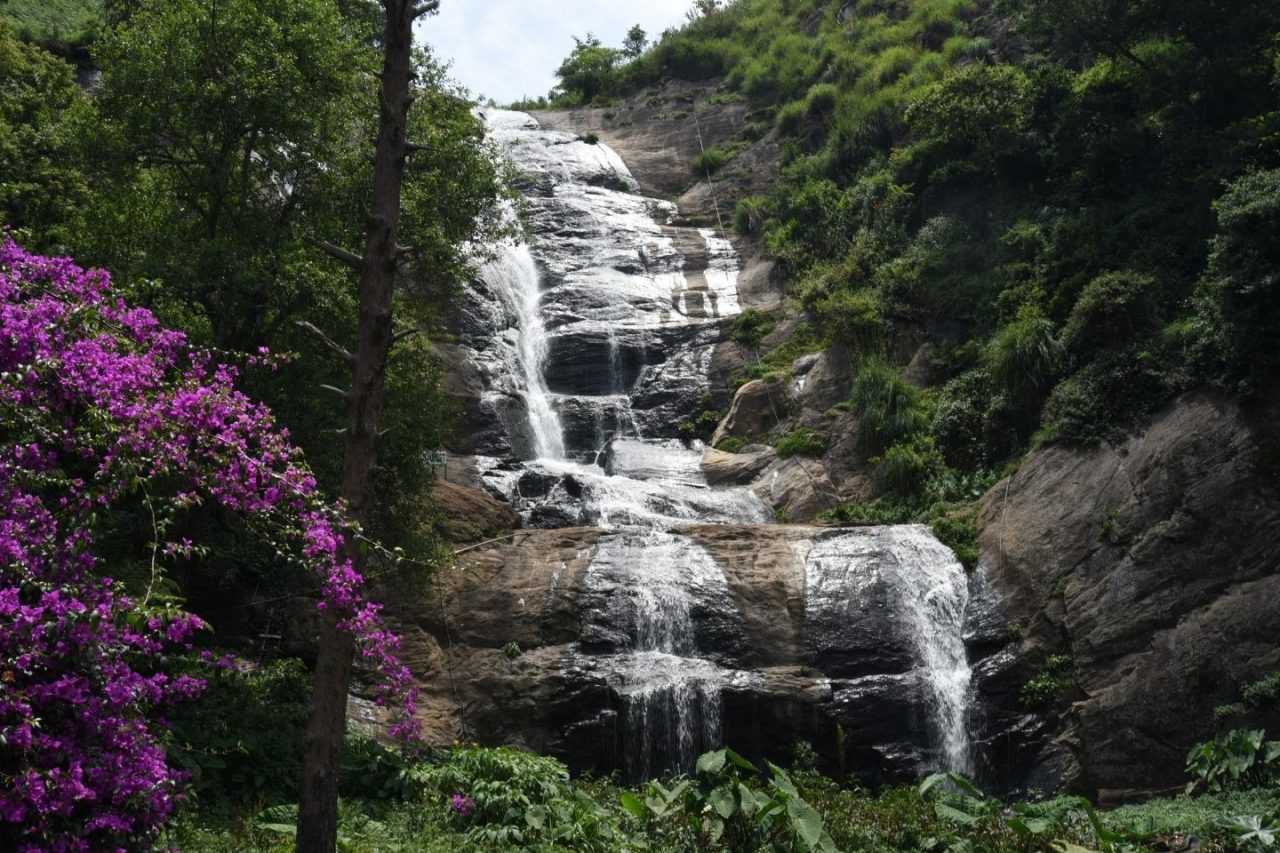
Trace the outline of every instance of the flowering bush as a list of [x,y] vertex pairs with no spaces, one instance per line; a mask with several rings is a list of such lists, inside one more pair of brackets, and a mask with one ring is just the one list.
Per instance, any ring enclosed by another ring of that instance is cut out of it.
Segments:
[[[235,369],[190,346],[182,333],[162,328],[152,314],[113,297],[106,273],[27,253],[6,236],[0,249],[0,847],[34,850],[136,849],[150,841],[173,808],[185,777],[169,765],[158,740],[156,713],[169,703],[198,696],[204,683],[191,675],[171,676],[157,661],[162,652],[185,649],[203,624],[198,617],[154,600],[152,591],[166,561],[199,553],[197,544],[168,538],[181,512],[206,501],[241,514],[282,552],[312,568],[322,580],[321,609],[337,608],[357,639],[363,661],[381,670],[384,701],[397,698],[405,712],[399,734],[412,735],[413,694],[408,671],[396,659],[397,638],[379,625],[378,607],[361,597],[362,579],[343,556],[344,541],[359,533],[319,499],[314,479],[268,410],[234,389]],[[126,596],[95,548],[95,535],[112,513],[141,505],[154,534],[148,548],[152,583],[139,596]]]

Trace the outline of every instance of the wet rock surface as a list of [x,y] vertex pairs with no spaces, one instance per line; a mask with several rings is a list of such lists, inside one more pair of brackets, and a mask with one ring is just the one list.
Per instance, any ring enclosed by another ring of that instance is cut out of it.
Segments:
[[[813,743],[829,771],[845,768],[869,781],[903,780],[935,767],[969,769],[964,702],[969,676],[961,633],[968,589],[959,563],[922,527],[837,529],[771,524],[775,511],[810,519],[837,498],[836,488],[817,459],[780,459],[769,447],[722,455],[680,435],[682,427],[727,395],[712,387],[712,374],[746,355],[724,341],[741,303],[739,255],[715,229],[690,226],[671,203],[645,196],[612,149],[544,128],[523,114],[486,111],[491,135],[511,152],[523,174],[534,243],[505,247],[483,272],[460,319],[453,354],[469,363],[456,381],[459,395],[473,395],[477,420],[493,416],[503,429],[478,431],[468,439],[460,483],[507,502],[526,528],[468,552],[423,589],[389,597],[406,638],[406,658],[424,684],[423,717],[433,743],[463,738],[519,745],[560,756],[574,769],[621,773],[630,780],[689,770],[697,754],[728,742],[743,752],[786,762],[797,740]],[[779,415],[762,411],[769,394],[822,402],[843,382],[841,361],[814,356],[781,382],[744,385],[729,413],[745,434],[775,428]]]

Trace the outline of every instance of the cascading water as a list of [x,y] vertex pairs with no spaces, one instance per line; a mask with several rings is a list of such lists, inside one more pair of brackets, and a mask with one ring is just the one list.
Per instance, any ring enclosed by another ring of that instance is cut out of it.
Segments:
[[[484,368],[494,400],[523,397],[532,458],[516,464],[495,456],[476,460],[487,487],[511,500],[533,526],[592,525],[603,528],[581,592],[582,636],[572,665],[601,676],[617,704],[619,762],[630,780],[689,770],[699,752],[721,745],[724,690],[749,688],[763,677],[722,654],[723,640],[743,631],[723,569],[706,549],[675,528],[683,524],[768,524],[773,515],[754,493],[744,488],[711,489],[701,471],[702,446],[677,440],[675,426],[698,415],[714,347],[724,334],[723,321],[740,312],[733,246],[711,229],[676,228],[674,205],[635,194],[635,182],[612,149],[542,129],[527,115],[493,110],[486,117],[492,137],[506,147],[524,178],[530,223],[537,238],[531,247],[513,246],[484,271],[484,284],[506,301],[511,314],[510,343],[489,343],[477,335],[475,362]],[[924,528],[902,527],[821,534],[806,560],[805,609],[813,628],[835,637],[868,576],[887,577],[896,617],[909,635],[940,762],[955,770],[969,770],[965,717],[968,670],[960,634],[965,588],[963,569]]]
[[858,619],[857,609],[875,598],[877,585],[887,586],[896,606],[894,616],[905,624],[901,633],[910,643],[924,692],[937,759],[929,763],[955,772],[971,773],[973,768],[967,720],[970,671],[962,634],[964,614],[968,599],[967,576],[954,554],[921,525],[905,525],[829,534],[815,542],[806,559],[806,596],[807,622],[820,630],[835,634],[841,625]]
[[543,372],[547,353],[545,329],[541,315],[539,277],[536,265],[527,245],[513,244],[504,248],[500,255],[481,270],[481,278],[508,300],[517,317],[517,361],[522,381],[535,458],[562,460],[565,454],[561,423],[552,405]]

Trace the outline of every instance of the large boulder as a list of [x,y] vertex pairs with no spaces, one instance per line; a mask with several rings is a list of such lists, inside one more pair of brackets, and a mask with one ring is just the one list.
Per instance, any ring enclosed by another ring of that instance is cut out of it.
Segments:
[[777,455],[773,448],[766,445],[749,445],[740,452],[732,453],[708,447],[703,456],[701,464],[702,470],[708,484],[712,486],[743,485],[751,482],[777,460]]
[[811,522],[823,511],[837,505],[840,501],[840,495],[820,461],[799,456],[786,459],[778,460],[764,470],[752,489],[765,503],[773,507],[780,520],[795,522]]
[[785,388],[777,383],[764,380],[752,380],[741,386],[734,396],[727,413],[718,426],[713,436],[712,444],[717,445],[730,436],[747,438],[763,436],[780,421],[786,412],[787,400]]

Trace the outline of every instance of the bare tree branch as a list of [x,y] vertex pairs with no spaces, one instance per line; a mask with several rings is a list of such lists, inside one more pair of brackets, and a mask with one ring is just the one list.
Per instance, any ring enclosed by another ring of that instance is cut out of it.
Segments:
[[346,364],[354,364],[355,356],[348,350],[329,337],[315,325],[307,321],[295,321],[295,325],[311,333],[316,336],[343,359]]
[[313,237],[305,237],[306,242],[315,247],[320,249],[333,258],[356,270],[360,270],[364,262],[364,257],[327,242]]
[[392,338],[392,343],[395,343],[413,336],[427,331],[427,327],[413,327],[395,333]]
[[326,384],[322,384],[318,386],[323,390],[330,392],[344,399],[350,398],[350,391]]

